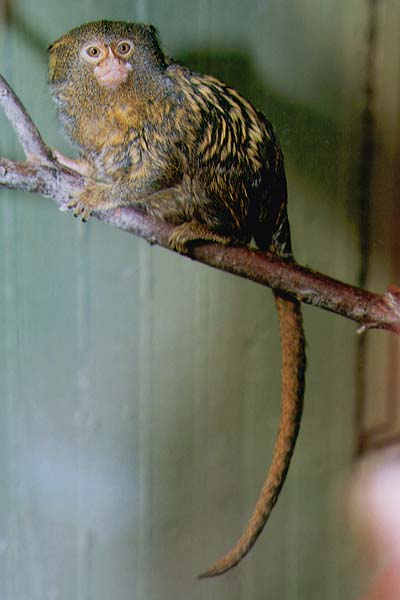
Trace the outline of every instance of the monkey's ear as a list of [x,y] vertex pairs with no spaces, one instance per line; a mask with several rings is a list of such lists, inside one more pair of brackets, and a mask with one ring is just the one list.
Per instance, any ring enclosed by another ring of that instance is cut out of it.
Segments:
[[65,39],[56,40],[56,41],[48,47],[49,60],[48,69],[48,79],[50,83],[54,83],[61,78],[62,70],[63,72],[62,65],[63,61],[61,58],[63,52],[59,52],[65,44]]
[[149,24],[143,24],[143,28],[151,34],[151,35],[156,37],[157,39],[158,37],[158,30],[153,25]]
[[159,43],[159,36],[157,28],[150,24],[142,24],[140,25],[142,32],[142,34],[148,39],[156,40],[157,43]]
[[48,46],[47,51],[49,53],[53,52],[55,50],[61,45],[62,45],[63,41],[61,40],[56,40],[56,41]]

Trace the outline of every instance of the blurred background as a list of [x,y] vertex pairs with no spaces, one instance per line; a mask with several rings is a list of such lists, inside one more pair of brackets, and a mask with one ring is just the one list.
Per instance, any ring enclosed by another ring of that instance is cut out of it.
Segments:
[[[0,190],[0,597],[5,600],[190,600],[333,599],[357,598],[365,583],[344,510],[344,497],[356,454],[396,434],[398,379],[396,339],[389,333],[373,332],[358,338],[356,324],[320,310],[304,307],[309,362],[303,424],[287,483],[263,535],[243,564],[217,580],[198,581],[195,576],[233,545],[247,521],[268,468],[279,417],[280,377],[280,344],[271,291],[194,263],[93,220],[87,226],[58,211],[51,201],[26,194]],[[103,18],[144,21],[156,25],[166,52],[194,69],[214,74],[237,88],[272,120],[285,153],[294,251],[298,261],[334,277],[379,292],[399,280],[398,190],[399,178],[399,43],[400,5],[394,0],[290,0],[200,0],[0,0],[0,71],[17,92],[48,143],[69,155],[73,153],[60,134],[54,107],[46,90],[47,45],[75,25]],[[0,113],[0,155],[22,160],[23,156],[11,128]]]

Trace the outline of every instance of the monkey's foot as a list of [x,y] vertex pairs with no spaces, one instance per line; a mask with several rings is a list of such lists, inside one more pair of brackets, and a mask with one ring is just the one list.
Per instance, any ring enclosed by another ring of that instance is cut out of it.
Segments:
[[188,254],[190,246],[191,246],[197,243],[200,244],[204,242],[216,243],[224,245],[230,245],[236,242],[229,237],[218,233],[195,221],[189,221],[176,226],[169,239],[169,244],[172,249],[182,254]]
[[82,221],[86,222],[92,214],[97,211],[109,210],[110,209],[115,208],[116,204],[112,202],[108,199],[110,195],[110,185],[99,183],[89,180],[83,191],[72,197],[71,202],[68,203],[67,208],[73,211],[74,217],[81,217]]

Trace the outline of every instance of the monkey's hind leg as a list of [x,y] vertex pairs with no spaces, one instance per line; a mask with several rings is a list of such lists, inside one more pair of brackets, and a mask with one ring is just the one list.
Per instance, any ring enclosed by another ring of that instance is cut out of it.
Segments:
[[172,249],[184,254],[188,254],[190,246],[201,242],[217,243],[223,245],[231,245],[240,242],[230,236],[224,235],[210,228],[187,215],[185,208],[184,192],[180,186],[173,187],[146,194],[139,192],[123,182],[111,183],[103,183],[88,179],[83,190],[70,200],[68,207],[76,217],[80,216],[83,221],[87,221],[91,214],[98,211],[106,211],[122,206],[132,206],[150,215],[176,225],[169,239],[169,244]]

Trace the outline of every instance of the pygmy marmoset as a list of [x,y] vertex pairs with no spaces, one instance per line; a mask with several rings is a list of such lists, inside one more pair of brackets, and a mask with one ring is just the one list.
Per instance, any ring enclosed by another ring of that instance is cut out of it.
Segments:
[[[286,205],[287,195],[283,158],[271,125],[264,116],[236,91],[215,78],[192,72],[169,59],[160,48],[155,30],[152,26],[135,23],[100,21],[77,27],[54,42],[49,49],[49,84],[64,130],[79,152],[80,160],[74,161],[58,155],[61,161],[87,176],[85,190],[71,201],[71,208],[85,220],[93,212],[113,209],[122,206],[133,206],[175,225],[170,241],[171,247],[185,253],[193,243],[249,244],[253,239],[258,247],[290,259],[292,255]],[[282,400],[280,424],[271,465],[247,528],[231,551],[211,566],[202,576],[218,575],[235,566],[250,550],[261,532],[277,499],[286,476],[299,428],[304,391],[305,351],[300,305],[296,300],[275,293],[280,325],[282,352]]]

